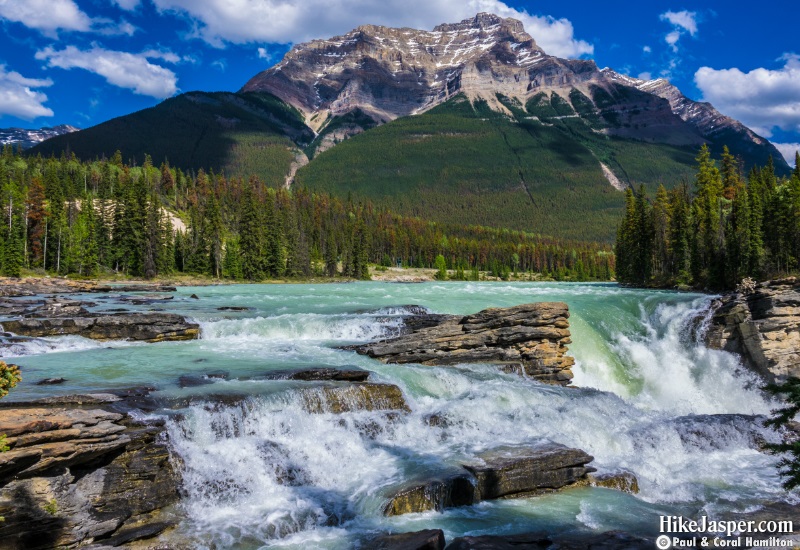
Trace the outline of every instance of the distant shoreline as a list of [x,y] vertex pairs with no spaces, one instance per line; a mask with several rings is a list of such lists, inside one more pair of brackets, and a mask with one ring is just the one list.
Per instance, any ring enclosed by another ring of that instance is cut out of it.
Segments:
[[[351,283],[359,280],[346,277],[307,277],[248,281],[229,279],[216,279],[208,277],[189,275],[166,276],[149,279],[131,278],[122,276],[73,279],[66,276],[37,275],[32,273],[18,278],[8,277],[0,277],[0,296],[10,297],[37,294],[53,294],[109,291],[100,289],[107,286],[133,286],[152,287],[154,291],[159,287],[170,286],[178,287],[250,284],[310,284]],[[404,283],[421,283],[438,281],[435,277],[437,270],[430,268],[380,268],[376,266],[369,269],[370,281],[377,282]],[[512,275],[506,280],[491,276],[486,272],[480,272],[481,282],[557,282],[553,279],[543,278],[538,275],[520,274],[516,278]],[[594,282],[615,282],[613,281],[590,281]],[[456,271],[450,271],[451,277]]]

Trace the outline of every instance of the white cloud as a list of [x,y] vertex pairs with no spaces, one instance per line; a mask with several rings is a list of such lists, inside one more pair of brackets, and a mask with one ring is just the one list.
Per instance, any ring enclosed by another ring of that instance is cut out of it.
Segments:
[[781,153],[789,165],[793,167],[795,166],[796,154],[800,149],[800,143],[779,143],[773,142],[773,144]]
[[650,72],[641,72],[637,77],[638,79],[647,81],[652,80],[652,73]]
[[5,65],[0,65],[0,115],[10,115],[27,120],[31,120],[41,116],[48,117],[53,116],[54,112],[43,104],[47,99],[46,94],[33,90],[37,88],[48,87],[54,83],[49,79],[33,79],[27,78],[14,71],[6,71]]
[[677,12],[668,11],[660,15],[661,20],[665,20],[689,33],[693,36],[697,33],[698,29],[697,25],[696,12],[691,12],[684,10],[683,11]]
[[490,12],[505,17],[512,17],[522,21],[526,29],[546,52],[562,57],[576,57],[593,53],[593,46],[585,41],[576,39],[572,23],[568,20],[530,14],[510,7],[500,0],[339,0],[332,6],[330,0],[152,0],[161,11],[172,11],[188,15],[197,25],[196,35],[216,47],[223,47],[226,42],[239,44],[255,42],[294,43],[342,34],[361,24],[368,24],[429,29],[438,24],[455,22],[473,16],[478,12]]
[[678,12],[667,11],[659,16],[662,21],[668,21],[675,28],[665,36],[665,41],[675,53],[678,51],[678,43],[681,37],[687,32],[692,36],[696,35],[698,31],[696,12],[691,12],[685,10]]
[[672,48],[673,52],[677,52],[677,44],[681,36],[681,32],[678,30],[674,30],[666,35],[665,38],[666,43]]
[[93,21],[89,16],[79,9],[73,0],[0,0],[0,17],[10,21],[21,23],[27,27],[38,30],[47,35],[54,36],[57,30],[77,31],[86,32],[91,30]]
[[167,50],[159,50],[152,49],[141,52],[140,56],[150,59],[160,59],[164,61],[169,63],[176,64],[182,61],[181,57],[171,51]]
[[652,48],[650,46],[646,45],[643,48],[643,52],[646,53],[650,53],[652,52]]
[[271,60],[272,56],[271,55],[266,48],[260,47],[258,49],[257,47],[258,56],[260,59],[264,59],[268,61]]
[[29,28],[37,30],[46,36],[53,38],[57,38],[57,31],[94,32],[106,35],[133,35],[137,28],[123,20],[119,23],[105,18],[92,18],[82,11],[73,0],[0,0],[0,18],[21,24]]
[[135,10],[140,4],[140,0],[113,0],[114,3],[119,7],[124,10],[131,11]]
[[36,59],[47,61],[47,66],[65,69],[80,68],[104,77],[109,84],[123,88],[131,89],[134,93],[162,99],[174,95],[177,91],[177,76],[170,70],[149,62],[147,58],[158,57],[163,59],[163,54],[153,55],[129,53],[104,49],[96,46],[89,50],[80,50],[72,45],[58,51],[49,47],[36,53]]
[[710,102],[720,111],[743,122],[757,132],[767,137],[771,136],[774,128],[792,132],[800,132],[800,55],[790,54],[782,57],[786,64],[782,68],[775,70],[758,68],[746,73],[736,68],[718,70],[702,66],[695,74],[695,83],[703,94],[703,99]]
[[110,20],[102,18],[98,18],[93,20],[95,24],[93,30],[98,33],[105,35],[124,35],[131,36],[138,30],[137,27],[126,21],[124,19],[117,24]]

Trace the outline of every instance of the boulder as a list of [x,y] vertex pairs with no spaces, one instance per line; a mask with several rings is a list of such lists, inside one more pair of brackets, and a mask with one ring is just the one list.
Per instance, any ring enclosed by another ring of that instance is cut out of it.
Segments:
[[626,471],[620,471],[618,472],[594,473],[588,473],[585,478],[575,483],[574,486],[580,486],[599,487],[616,490],[631,494],[639,494],[639,489],[638,480],[633,473]]
[[0,409],[0,433],[8,434],[7,443],[12,449],[0,455],[0,513],[5,519],[0,525],[0,548],[32,550],[76,545],[92,540],[108,540],[111,546],[154,536],[176,522],[159,512],[178,501],[178,477],[170,462],[168,449],[162,440],[160,427],[140,424],[120,414],[100,409],[43,405],[38,407]]
[[785,279],[760,283],[751,292],[729,293],[712,304],[712,313],[704,337],[708,347],[729,351],[741,355],[747,365],[767,379],[781,381],[790,376],[800,376],[800,280],[793,277]]
[[482,464],[465,466],[475,477],[478,492],[483,500],[514,497],[523,497],[561,488],[579,481],[595,469],[585,466],[594,459],[582,450],[569,448],[560,444],[545,443],[531,447],[502,447],[479,455]]
[[466,473],[461,473],[438,479],[430,479],[412,483],[398,490],[384,507],[383,512],[385,516],[395,516],[410,513],[416,513],[434,510],[439,511],[449,508],[474,504],[480,501],[480,497],[477,493],[473,477]]
[[369,541],[360,548],[375,550],[444,550],[445,546],[445,539],[443,531],[438,529],[430,529],[416,532],[381,535]]
[[418,363],[428,365],[449,365],[463,363],[495,363],[516,369],[525,375],[546,383],[568,386],[573,376],[570,369],[574,364],[574,359],[566,355],[570,339],[568,306],[564,303],[551,303],[541,302],[506,308],[491,308],[472,315],[464,316],[426,314],[406,318],[406,330],[397,338],[348,348],[388,363]]
[[76,335],[99,340],[128,340],[152,342],[183,340],[190,340],[198,338],[200,334],[199,325],[188,321],[180,315],[165,313],[127,313],[120,314],[74,317],[28,318],[3,322],[3,329],[18,335],[33,337]]
[[502,447],[478,455],[475,463],[463,466],[466,472],[449,474],[410,483],[392,494],[383,509],[384,515],[390,516],[434,510],[440,511],[446,508],[475,504],[481,501],[502,498],[523,498],[578,484],[588,484],[587,475],[595,469],[586,465],[594,459],[584,451],[549,442],[532,446],[518,447]]

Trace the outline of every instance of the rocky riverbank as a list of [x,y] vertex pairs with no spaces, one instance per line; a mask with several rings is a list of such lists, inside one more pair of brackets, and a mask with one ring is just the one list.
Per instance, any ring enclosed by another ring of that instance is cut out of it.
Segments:
[[57,548],[95,542],[110,546],[117,546],[131,541],[154,537],[176,523],[168,508],[179,500],[179,478],[169,453],[160,425],[137,422],[127,415],[112,410],[123,399],[114,394],[97,394],[81,399],[53,399],[0,409],[0,433],[6,434],[9,450],[0,454],[0,514],[4,519],[0,524],[0,548],[26,550]]
[[[12,347],[28,338],[74,335],[97,340],[124,340],[154,342],[197,339],[200,333],[199,325],[175,314],[159,312],[132,312],[125,307],[115,308],[114,312],[90,311],[98,303],[60,296],[28,298],[0,297],[0,324],[5,334],[0,334],[0,347]],[[174,296],[162,293],[175,291],[175,287],[157,287],[162,294],[128,295],[115,294],[102,297],[106,301],[113,298],[120,306],[137,305],[148,305],[169,302]],[[142,287],[128,287],[130,292],[141,292]]]
[[568,305],[561,302],[540,302],[505,308],[491,308],[472,315],[417,315],[407,318],[404,333],[395,338],[351,348],[360,353],[388,363],[418,363],[428,365],[449,365],[461,363],[494,363],[506,370],[517,372],[549,384],[568,385],[573,377],[571,369],[575,359],[566,355],[570,341]]
[[784,380],[790,376],[800,377],[800,280],[792,277],[785,279],[760,283],[751,288],[725,295],[712,305],[712,314],[705,335],[705,341],[710,348],[729,351],[741,355],[745,364],[769,380]]

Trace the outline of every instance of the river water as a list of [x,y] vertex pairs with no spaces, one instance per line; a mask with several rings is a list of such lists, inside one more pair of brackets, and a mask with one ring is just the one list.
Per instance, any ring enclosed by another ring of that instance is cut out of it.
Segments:
[[[351,548],[374,532],[442,528],[447,536],[617,529],[644,534],[657,534],[659,515],[709,516],[725,520],[731,512],[757,509],[760,502],[784,498],[775,469],[776,458],[757,451],[758,441],[776,439],[753,415],[767,415],[775,405],[758,390],[759,380],[743,369],[735,356],[696,344],[697,319],[707,312],[711,297],[696,294],[626,289],[610,284],[530,283],[359,283],[315,285],[242,285],[180,288],[172,301],[138,309],[162,309],[188,315],[202,324],[201,340],[158,344],[99,343],[72,337],[51,339],[17,349],[25,380],[8,399],[26,399],[103,389],[148,385],[158,387],[157,395],[169,397],[203,394],[247,394],[250,398],[230,404],[204,404],[202,398],[178,412],[165,410],[169,439],[182,469],[185,494],[181,535],[206,548]],[[336,347],[392,335],[401,324],[399,305],[418,304],[433,312],[464,314],[495,306],[508,306],[535,301],[565,301],[570,305],[575,388],[551,387],[482,364],[447,367],[387,365]],[[452,510],[383,518],[381,510],[390,491],[418,477],[456,470],[478,453],[498,446],[532,444],[544,439],[588,451],[600,473],[626,470],[635,473],[642,491],[635,496],[603,488],[580,488],[528,499],[492,501]],[[406,416],[367,412],[307,414],[296,390],[309,382],[256,379],[267,371],[311,367],[357,368],[372,371],[371,380],[399,385],[412,409]],[[228,379],[193,388],[179,388],[180,375],[228,372]],[[101,310],[120,306],[110,297],[87,295]],[[63,376],[68,382],[58,386],[35,386],[34,380]],[[428,420],[435,413],[447,422],[433,427]],[[219,311],[224,306],[248,307],[246,312]]]

